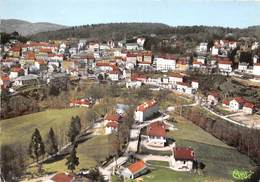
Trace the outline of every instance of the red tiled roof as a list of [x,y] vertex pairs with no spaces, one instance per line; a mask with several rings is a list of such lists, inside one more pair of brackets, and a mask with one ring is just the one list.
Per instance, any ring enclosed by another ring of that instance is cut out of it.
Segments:
[[193,65],[196,64],[202,65],[202,63],[197,61],[193,61],[192,65],[193,63]]
[[49,48],[40,48],[39,52],[47,53],[51,53],[53,51]]
[[112,121],[119,122],[120,118],[121,117],[117,114],[107,114],[104,119],[110,121]]
[[4,81],[10,81],[10,80],[9,76],[5,75],[7,76],[1,76],[1,80]]
[[219,59],[218,64],[226,64],[231,65],[233,63],[230,61],[224,60],[220,60]]
[[74,177],[68,174],[63,173],[59,173],[57,174],[50,179],[56,182],[71,182],[73,178]]
[[138,111],[142,111],[142,112],[146,110],[151,107],[155,106],[157,103],[153,98],[152,100],[150,100],[146,102],[145,102],[142,104],[138,106],[137,105],[137,109]]
[[144,161],[141,160],[137,162],[133,164],[132,163],[129,167],[128,165],[128,169],[132,172],[131,173],[135,174],[134,173],[138,172],[144,168],[145,168],[145,164]]
[[112,121],[114,122],[109,122],[106,124],[106,128],[107,127],[117,128],[118,126],[118,122]]
[[233,99],[236,100],[238,103],[243,104],[246,102],[246,101],[247,100],[242,97],[237,97]]
[[36,60],[36,63],[37,61],[40,65],[47,64],[44,60]]
[[73,104],[77,104],[82,105],[80,104],[89,105],[90,103],[88,99],[77,99],[75,100],[71,100],[71,102],[69,103]]
[[220,94],[216,91],[211,91],[211,93],[210,91],[208,95],[211,95],[217,98],[221,97],[220,96]]
[[161,122],[158,121],[158,122],[151,123],[147,128],[147,135],[149,136],[164,137],[165,137],[166,133],[165,128],[165,124]]
[[260,66],[260,63],[256,63],[256,64],[253,65],[255,66]]
[[10,70],[13,72],[22,72],[23,70],[23,69],[18,67],[14,67]]
[[177,64],[185,65],[189,64],[187,62],[187,59],[185,58],[179,58],[177,62]]
[[228,105],[229,105],[229,102],[231,101],[225,100],[224,99],[223,104]]
[[10,51],[19,52],[21,49],[21,47],[15,46],[13,47],[11,47]]
[[140,74],[132,74],[131,76],[131,80],[134,81],[145,81],[147,78],[147,76]]
[[255,106],[253,103],[247,102],[246,102],[243,107],[245,107],[253,109]]
[[137,54],[129,52],[128,51],[126,56],[129,57],[137,57]]
[[177,160],[192,160],[192,162],[195,158],[194,152],[192,148],[187,148],[179,147],[175,147],[177,148],[173,148],[174,158]]

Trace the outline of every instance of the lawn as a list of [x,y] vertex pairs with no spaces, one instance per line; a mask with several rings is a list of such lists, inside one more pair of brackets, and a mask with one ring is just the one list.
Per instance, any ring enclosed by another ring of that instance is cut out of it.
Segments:
[[194,124],[182,117],[175,115],[174,114],[174,118],[175,118],[177,122],[175,125],[176,126],[178,130],[168,132],[167,135],[169,137],[176,139],[180,139],[189,140],[202,143],[213,145],[230,148],[229,146],[225,144],[220,140],[214,137],[210,134],[207,132],[203,130],[198,126]]
[[201,181],[232,181],[232,171],[236,169],[245,169],[249,170],[254,168],[255,164],[246,156],[240,153],[235,149],[225,144],[221,141],[216,138],[203,130],[199,127],[184,118],[178,116],[174,116],[177,121],[176,126],[179,130],[167,132],[167,136],[176,139],[176,146],[187,147],[192,147],[198,160],[204,164],[205,164],[204,172],[204,176],[200,176],[194,173],[176,172],[172,170],[160,167],[157,165],[164,166],[167,164],[159,162],[149,161],[148,160],[149,164],[153,164],[151,172],[143,177],[144,181],[159,181],[165,181],[163,182],[172,181],[194,182]]
[[26,115],[13,118],[4,120],[1,121],[1,130],[2,130],[0,138],[2,146],[4,144],[22,143],[27,145],[29,142],[32,134],[35,128],[39,129],[43,138],[44,138],[51,127],[53,127],[54,131],[61,128],[66,129],[70,122],[71,117],[78,115],[82,120],[82,125],[86,125],[84,118],[86,108],[71,108],[69,109],[53,109],[40,112]]
[[196,174],[187,172],[176,172],[170,169],[156,167],[152,169],[151,169],[150,173],[149,173],[143,177],[142,177],[144,182],[162,182],[160,181],[167,182],[214,182],[212,181],[219,182],[224,182],[229,180],[219,179],[217,179],[213,177],[205,176],[200,176]]
[[[110,144],[109,146],[108,136],[104,135],[102,136],[94,136],[90,139],[80,144],[79,145],[77,149],[77,156],[79,157],[79,161],[80,163],[76,170],[77,171],[78,171],[83,168],[88,168],[95,167],[98,161],[104,160],[108,155],[110,150]],[[63,159],[58,161],[43,165],[45,172],[51,172],[49,173],[60,171],[68,171],[66,165],[65,166],[66,161],[66,157]]]

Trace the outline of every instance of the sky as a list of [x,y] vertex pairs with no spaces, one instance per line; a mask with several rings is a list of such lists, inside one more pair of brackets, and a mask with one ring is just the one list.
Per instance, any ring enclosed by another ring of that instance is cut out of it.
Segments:
[[117,22],[149,22],[164,23],[173,26],[185,25],[189,26],[194,25],[198,25],[219,26],[244,28],[248,26],[256,25],[260,25],[260,0],[0,0],[0,19],[20,19],[32,22],[48,22],[71,26],[76,25],[80,25]]

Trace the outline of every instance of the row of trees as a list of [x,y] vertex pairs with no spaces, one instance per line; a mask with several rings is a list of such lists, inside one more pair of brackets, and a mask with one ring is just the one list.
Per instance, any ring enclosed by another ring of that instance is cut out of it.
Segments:
[[188,119],[205,130],[226,143],[227,144],[236,148],[241,152],[246,154],[251,158],[257,162],[259,165],[260,163],[260,133],[258,130],[251,128],[242,127],[225,121],[221,119],[216,119],[206,115],[200,110],[196,108],[189,108],[187,107],[182,109],[182,116]]

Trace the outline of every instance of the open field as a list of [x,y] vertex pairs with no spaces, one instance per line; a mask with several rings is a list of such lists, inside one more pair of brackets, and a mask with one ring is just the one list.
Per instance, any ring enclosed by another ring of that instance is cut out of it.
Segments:
[[[191,147],[194,149],[197,159],[205,165],[202,175],[191,173],[176,172],[170,169],[163,167],[158,167],[161,163],[152,161],[152,164],[154,164],[154,169],[152,165],[151,172],[143,177],[144,181],[152,181],[157,182],[162,181],[166,182],[175,181],[185,182],[210,181],[232,181],[232,171],[236,169],[245,169],[249,170],[254,168],[255,164],[246,156],[240,153],[233,148],[225,144],[221,141],[211,135],[192,123],[181,117],[175,115],[175,119],[177,120],[176,126],[179,130],[167,132],[167,136],[175,139],[177,146],[187,147]],[[161,166],[166,166],[162,162]]]
[[200,176],[193,173],[181,172],[176,172],[170,169],[163,168],[159,167],[156,167],[151,169],[150,173],[149,173],[143,177],[142,176],[144,182],[161,182],[159,181],[168,182],[210,182],[227,182],[232,180],[228,180],[206,176]]
[[[77,171],[78,171],[83,168],[88,168],[95,167],[98,161],[104,160],[108,155],[110,150],[110,144],[109,146],[108,136],[94,136],[94,137],[86,141],[78,146],[77,151],[77,155],[79,158],[80,163],[76,170]],[[43,165],[45,172],[49,172],[51,173],[59,171],[68,171],[66,165],[65,166],[66,161],[66,157],[63,159],[58,161]]]
[[63,128],[65,131],[70,123],[70,118],[77,115],[82,119],[82,126],[87,125],[87,122],[84,120],[86,108],[71,108],[69,109],[54,109],[48,110],[41,112],[30,114],[9,119],[3,120],[0,122],[1,126],[1,137],[0,135],[1,144],[5,144],[20,143],[25,144],[29,143],[32,134],[35,128],[39,129],[43,138],[44,138],[51,127],[57,132],[58,129]]

